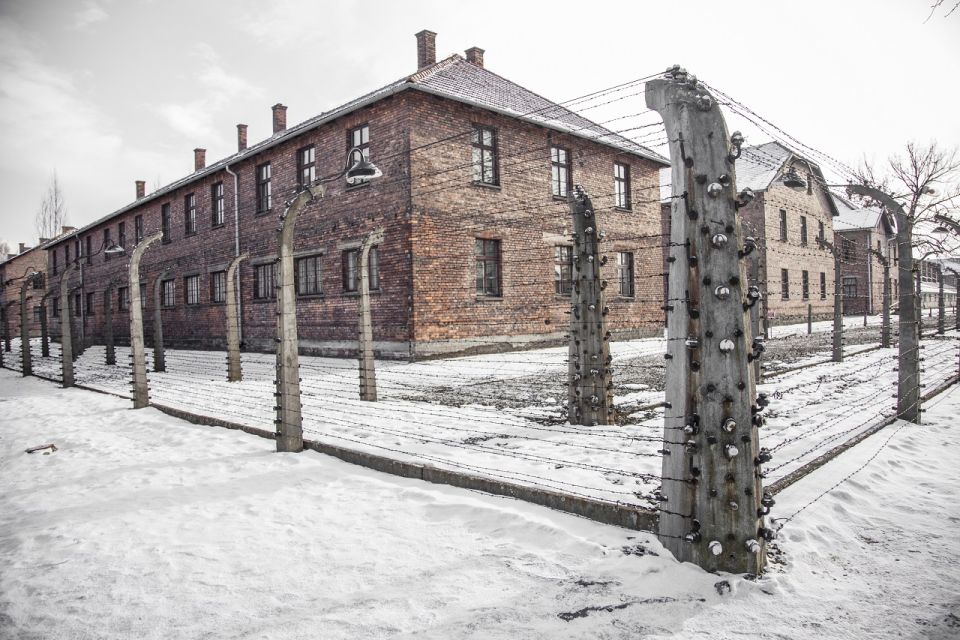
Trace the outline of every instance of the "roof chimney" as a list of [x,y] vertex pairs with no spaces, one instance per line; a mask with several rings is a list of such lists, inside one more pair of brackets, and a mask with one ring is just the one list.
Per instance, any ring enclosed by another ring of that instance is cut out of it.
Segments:
[[[142,199],[145,195],[145,181],[141,180],[135,181],[136,187],[136,199]],[[66,230],[66,227],[63,228]]]
[[205,167],[205,155],[206,149],[200,148],[194,148],[195,171],[199,171]]
[[40,237],[38,243],[40,245],[42,245],[46,243],[51,239],[49,238]]
[[436,63],[436,49],[435,45],[436,33],[428,30],[422,30],[416,34],[417,43],[418,70]]
[[61,235],[65,235],[74,232],[76,229],[76,227],[63,225],[61,228]]
[[273,134],[286,130],[286,113],[287,107],[279,103],[272,106],[273,114]]
[[18,254],[22,254],[29,249],[23,242],[19,242],[19,247]]
[[467,61],[479,67],[484,68],[484,49],[477,47],[471,47],[465,51]]
[[237,124],[237,134],[238,152],[241,152],[247,149],[247,124]]

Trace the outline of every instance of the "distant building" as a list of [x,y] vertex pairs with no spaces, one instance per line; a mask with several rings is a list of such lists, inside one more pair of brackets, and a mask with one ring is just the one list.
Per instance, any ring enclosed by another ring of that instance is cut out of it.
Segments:
[[833,222],[837,245],[841,252],[841,268],[844,314],[878,314],[882,311],[883,291],[883,267],[878,254],[888,260],[890,269],[891,289],[891,305],[898,299],[898,261],[896,243],[896,229],[892,218],[875,209],[860,207],[840,195],[831,194],[839,213]]
[[40,300],[44,293],[47,258],[46,253],[39,247],[29,247],[20,242],[17,253],[7,255],[5,260],[0,261],[0,322],[0,331],[7,330],[8,334],[3,335],[4,342],[8,336],[16,338],[20,336],[21,319],[20,310],[20,294],[27,275],[38,272],[42,275],[27,285],[26,298],[28,330],[31,337],[40,336]]

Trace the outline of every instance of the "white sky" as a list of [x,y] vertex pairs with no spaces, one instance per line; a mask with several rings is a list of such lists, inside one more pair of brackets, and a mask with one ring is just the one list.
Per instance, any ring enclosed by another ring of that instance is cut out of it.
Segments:
[[[84,0],[80,1],[4,0],[0,6],[0,186],[0,241],[35,242],[34,215],[54,169],[67,197],[69,225],[82,226],[133,201],[135,179],[146,179],[149,192],[193,171],[193,147],[206,147],[208,164],[235,151],[236,122],[248,123],[250,144],[269,136],[272,103],[286,103],[290,126],[416,70],[415,33],[424,27],[437,32],[438,59],[475,45],[486,49],[486,67],[557,102],[650,74],[677,62],[808,144],[855,166],[865,156],[877,161],[901,149],[908,140],[954,146],[960,142],[958,66],[960,62],[960,11],[947,19],[938,13],[925,24],[931,0],[809,0],[803,3],[690,1],[684,2],[527,2],[491,0],[481,3],[264,0]],[[645,110],[642,94],[618,104],[616,116]]]

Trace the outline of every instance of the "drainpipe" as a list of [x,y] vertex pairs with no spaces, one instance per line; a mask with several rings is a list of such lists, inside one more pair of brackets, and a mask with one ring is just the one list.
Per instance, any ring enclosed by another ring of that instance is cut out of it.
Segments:
[[[234,207],[235,229],[235,258],[240,256],[239,208],[239,176],[231,170],[229,165],[225,165],[225,171],[234,178]],[[243,339],[243,318],[242,291],[240,285],[240,269],[238,268],[236,272],[236,294],[238,317],[238,334],[239,342],[242,343]]]

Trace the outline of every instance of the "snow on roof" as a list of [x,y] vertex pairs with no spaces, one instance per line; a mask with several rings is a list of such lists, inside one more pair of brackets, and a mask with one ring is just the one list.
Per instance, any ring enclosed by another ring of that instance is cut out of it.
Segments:
[[851,210],[840,210],[840,214],[833,221],[834,230],[839,231],[859,229],[872,229],[876,228],[880,221],[881,212],[872,209],[863,208]]
[[492,72],[467,61],[457,53],[409,76],[402,78],[326,112],[279,132],[264,140],[157,190],[71,233],[60,236],[45,244],[43,248],[48,248],[80,234],[138,206],[172,192],[200,178],[217,172],[246,157],[254,155],[309,130],[401,91],[413,89],[491,110],[590,140],[669,166],[669,160],[661,155],[575,113]]
[[735,162],[737,189],[749,188],[754,191],[763,191],[767,189],[779,173],[781,169],[793,153],[777,142],[772,141],[761,145],[750,147],[743,147],[740,158]]

